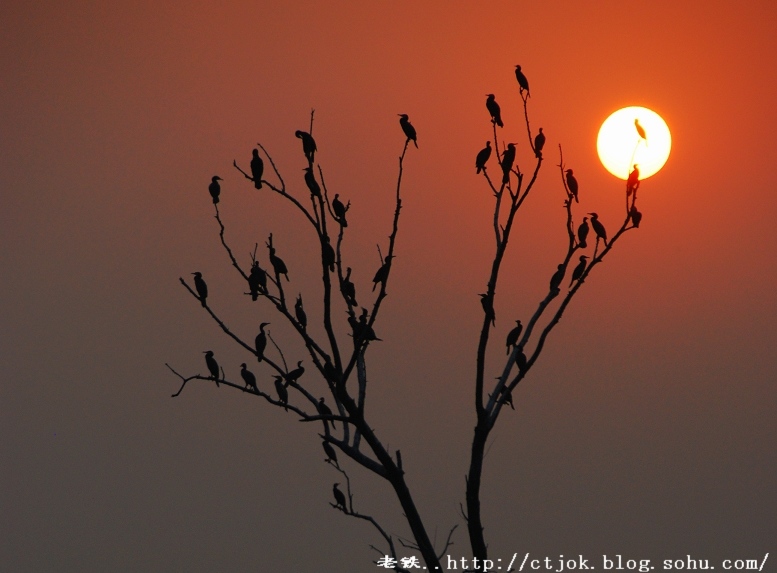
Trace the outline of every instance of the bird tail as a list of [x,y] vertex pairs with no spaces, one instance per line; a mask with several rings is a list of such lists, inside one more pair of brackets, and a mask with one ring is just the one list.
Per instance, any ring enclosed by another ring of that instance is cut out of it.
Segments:
[[255,186],[256,189],[260,189],[262,188],[262,184],[261,180],[254,180]]
[[499,127],[502,128],[504,127],[503,121],[500,119],[499,118],[496,122]]
[[580,241],[579,243],[579,247],[584,249],[587,248],[587,244],[586,241]]
[[214,197],[213,200],[213,204],[215,205],[219,203],[219,197]]
[[206,299],[203,297],[200,298],[200,299],[202,307],[206,307]]

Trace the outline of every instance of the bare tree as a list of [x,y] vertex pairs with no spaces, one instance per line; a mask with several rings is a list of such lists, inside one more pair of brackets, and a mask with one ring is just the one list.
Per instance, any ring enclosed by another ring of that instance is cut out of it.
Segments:
[[[319,242],[323,301],[323,339],[316,339],[308,328],[308,317],[301,293],[293,303],[288,294],[289,269],[279,255],[271,233],[266,241],[269,265],[260,264],[256,243],[249,264],[241,265],[225,238],[225,226],[219,211],[219,179],[214,177],[210,188],[221,243],[234,269],[242,277],[253,302],[260,298],[270,303],[277,316],[293,328],[317,375],[304,368],[301,360],[293,370],[288,367],[283,351],[262,324],[253,344],[232,331],[207,301],[208,291],[201,273],[194,273],[194,288],[182,277],[180,282],[226,334],[274,375],[275,394],[259,389],[255,376],[244,363],[241,367],[242,383],[226,377],[211,351],[205,355],[210,375],[182,375],[167,365],[182,382],[177,397],[191,380],[214,381],[297,415],[302,422],[318,423],[327,463],[343,476],[345,491],[339,489],[342,482],[334,483],[332,508],[370,523],[385,541],[385,548],[372,547],[381,557],[380,564],[403,572],[412,564],[397,554],[397,543],[419,552],[429,570],[441,570],[440,560],[448,548],[457,525],[452,526],[443,547],[434,547],[406,482],[400,449],[392,453],[368,423],[365,413],[367,383],[366,356],[370,343],[377,339],[374,329],[390,280],[402,204],[401,194],[404,165],[411,140],[417,148],[416,131],[405,114],[399,120],[405,139],[399,158],[393,221],[387,245],[378,245],[380,264],[375,272],[372,292],[357,292],[350,278],[351,270],[340,251],[346,236],[349,204],[329,192],[321,166],[314,160],[317,149],[313,134],[314,115],[311,111],[309,132],[298,131],[307,165],[303,179],[308,191],[291,193],[271,156],[261,143],[257,144],[270,166],[273,176],[264,179],[264,162],[256,149],[248,173],[234,161],[233,166],[259,189],[282,196],[315,230]],[[518,213],[535,185],[547,152],[542,128],[533,135],[528,112],[528,82],[518,67],[516,73],[529,145],[536,160],[526,172],[516,162],[516,143],[500,143],[497,130],[502,124],[499,107],[492,93],[486,101],[493,128],[493,140],[476,157],[476,168],[495,197],[493,224],[495,250],[484,294],[480,294],[483,318],[477,349],[474,385],[475,426],[462,516],[466,523],[472,556],[482,561],[488,558],[480,500],[486,442],[505,405],[513,406],[513,392],[537,362],[548,337],[594,268],[605,258],[624,233],[639,226],[641,215],[636,207],[638,174],[627,181],[624,219],[610,239],[596,213],[577,214],[578,184],[571,169],[567,169],[559,146],[559,187],[562,191],[567,247],[549,281],[548,290],[524,325],[519,320],[506,339],[507,355],[496,382],[486,382],[486,355],[495,321],[494,305],[500,272]],[[411,532],[412,542],[390,534],[372,516],[356,511],[344,457],[386,480],[395,492]],[[346,307],[349,339],[337,336],[334,307]],[[320,398],[313,392],[311,380],[321,378],[329,395]],[[489,163],[498,169],[498,178],[489,175]]]

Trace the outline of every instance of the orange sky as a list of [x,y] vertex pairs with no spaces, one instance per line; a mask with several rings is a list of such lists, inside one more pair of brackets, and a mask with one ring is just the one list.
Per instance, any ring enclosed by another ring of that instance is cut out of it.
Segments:
[[[229,293],[241,288],[220,247],[206,185],[215,172],[224,177],[222,210],[236,252],[242,258],[272,230],[296,288],[304,291],[311,235],[275,197],[259,196],[231,166],[233,158],[246,165],[256,140],[268,147],[288,181],[303,190],[297,129],[305,128],[315,107],[319,160],[330,187],[352,202],[347,253],[358,290],[366,293],[379,262],[374,246],[389,234],[397,160],[403,141],[396,114],[409,113],[420,143],[406,158],[403,213],[392,280],[377,331],[384,342],[370,347],[371,422],[390,447],[401,447],[409,481],[428,526],[441,539],[458,518],[473,422],[472,381],[482,293],[493,250],[492,195],[473,171],[474,156],[491,134],[484,94],[494,93],[502,106],[505,140],[520,141],[518,161],[530,165],[512,66],[521,63],[531,83],[531,125],[545,128],[549,158],[522,215],[498,290],[496,343],[488,372],[500,370],[501,343],[514,318],[529,317],[564,251],[562,192],[554,154],[559,142],[580,183],[582,208],[596,210],[611,229],[622,214],[622,188],[595,158],[595,138],[601,122],[618,107],[641,104],[662,114],[673,133],[673,151],[665,168],[641,187],[642,228],[626,235],[574,301],[516,398],[517,412],[503,416],[484,471],[484,516],[492,555],[510,557],[514,551],[643,557],[758,557],[775,549],[775,372],[777,197],[771,177],[777,102],[777,9],[769,2],[495,2],[491,4],[442,2],[179,2],[114,5],[82,1],[28,4],[12,0],[0,6],[0,164],[2,200],[0,444],[0,559],[10,570],[369,571],[374,532],[333,512],[327,503],[336,475],[324,463],[315,431],[253,400],[200,385],[171,400],[177,387],[164,362],[191,373],[204,370],[201,351],[212,347],[233,377],[244,358],[178,284],[178,277],[201,270],[225,319],[249,336],[266,314]],[[407,536],[397,504],[383,484],[355,469],[357,506]],[[450,553],[468,555],[463,525]]]

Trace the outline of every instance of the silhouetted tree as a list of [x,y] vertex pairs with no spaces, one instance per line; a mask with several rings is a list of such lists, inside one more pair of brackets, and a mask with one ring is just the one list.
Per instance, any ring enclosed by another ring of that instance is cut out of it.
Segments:
[[[345,492],[333,485],[334,502],[329,505],[349,516],[371,522],[387,544],[380,557],[395,560],[394,571],[404,571],[396,551],[395,540],[373,517],[356,511],[345,461],[364,467],[389,483],[396,495],[411,532],[412,541],[402,544],[420,553],[428,570],[442,570],[440,561],[450,544],[457,525],[452,526],[443,547],[434,547],[407,483],[400,450],[391,452],[368,421],[365,412],[367,383],[366,356],[370,343],[378,340],[374,328],[387,294],[399,226],[403,172],[410,142],[416,143],[416,131],[405,114],[399,114],[402,133],[396,132],[398,146],[405,140],[399,157],[393,220],[385,257],[378,246],[380,262],[373,278],[371,302],[363,292],[359,298],[367,306],[357,307],[355,286],[341,251],[347,226],[344,216],[350,204],[344,205],[336,193],[331,201],[320,164],[315,163],[316,142],[312,137],[314,116],[311,112],[309,131],[296,130],[307,165],[293,186],[287,186],[266,148],[257,143],[273,172],[272,180],[261,179],[263,163],[252,161],[251,176],[233,164],[258,189],[277,194],[290,202],[317,233],[323,292],[323,313],[315,318],[303,309],[301,292],[290,309],[283,284],[289,285],[288,267],[277,254],[271,233],[266,244],[272,275],[260,268],[255,249],[246,271],[226,242],[218,204],[218,177],[213,177],[210,189],[222,244],[234,268],[249,285],[251,299],[264,298],[278,321],[286,321],[296,333],[313,373],[303,377],[303,361],[298,361],[296,370],[288,371],[284,353],[262,321],[254,342],[232,331],[211,307],[200,273],[195,273],[194,288],[181,277],[180,282],[234,342],[256,357],[261,367],[273,375],[275,394],[267,393],[242,363],[242,384],[225,375],[209,352],[206,356],[209,375],[183,376],[167,365],[182,381],[177,397],[191,380],[208,380],[261,399],[298,416],[301,421],[319,424],[327,462],[345,478]],[[483,316],[475,358],[474,397],[474,429],[462,516],[466,524],[472,555],[482,561],[488,557],[480,498],[486,441],[498,421],[504,405],[513,406],[514,390],[535,366],[548,337],[591,272],[600,264],[624,233],[639,226],[642,216],[636,207],[635,182],[628,186],[624,219],[608,242],[604,226],[594,211],[588,215],[597,239],[592,252],[587,252],[588,217],[580,217],[572,208],[578,204],[578,186],[571,169],[566,169],[559,144],[559,185],[564,197],[566,252],[548,281],[549,287],[531,315],[518,320],[506,337],[507,357],[496,380],[486,377],[486,351],[497,321],[494,310],[498,281],[518,213],[535,186],[543,161],[544,133],[532,134],[528,111],[528,81],[517,65],[515,71],[533,163],[524,171],[516,160],[516,143],[500,143],[496,128],[503,123],[493,95],[489,95],[492,138],[476,157],[476,169],[494,196],[493,225],[495,248],[484,292],[480,294]],[[342,312],[335,309],[339,299],[345,310],[352,341],[338,335],[333,323]],[[492,180],[486,163],[493,150],[499,167],[499,177]],[[309,388],[323,381],[333,408],[326,405],[324,397]],[[324,337],[316,337],[307,325],[314,320],[323,326]],[[578,260],[568,284],[563,279],[573,256]],[[338,462],[337,449],[348,459]]]

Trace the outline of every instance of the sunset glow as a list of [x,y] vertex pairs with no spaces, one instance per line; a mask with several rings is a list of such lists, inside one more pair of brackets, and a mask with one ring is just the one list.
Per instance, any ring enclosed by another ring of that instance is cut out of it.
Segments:
[[[625,180],[635,164],[639,166],[640,179],[645,179],[657,173],[665,164],[669,156],[671,148],[671,136],[668,126],[660,116],[651,110],[643,107],[627,107],[614,112],[605,120],[600,129],[597,140],[597,152],[602,163],[607,170],[618,178]],[[643,130],[646,138],[641,137],[635,120]]]

